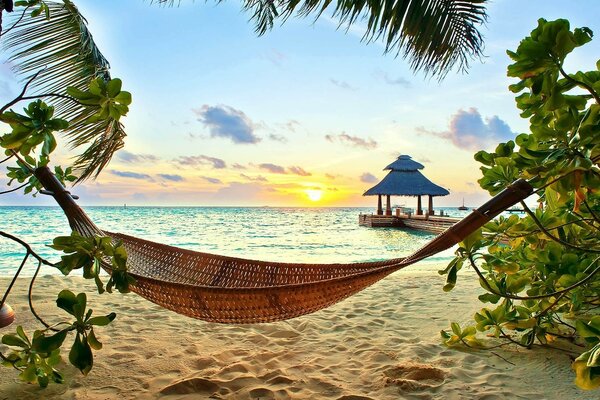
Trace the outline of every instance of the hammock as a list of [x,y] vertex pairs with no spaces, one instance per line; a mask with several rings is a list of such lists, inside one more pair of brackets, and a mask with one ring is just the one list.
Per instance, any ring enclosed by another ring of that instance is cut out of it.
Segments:
[[[41,167],[35,170],[35,175],[49,193],[53,196],[64,212],[72,229],[85,236],[101,235],[122,241],[128,253],[128,271],[136,280],[131,290],[152,302],[165,308],[187,316],[211,322],[241,324],[279,321],[311,313],[332,305],[360,291],[396,271],[455,245],[503,211],[533,193],[531,185],[523,180],[516,181],[505,190],[408,257],[382,261],[342,264],[316,264],[269,262],[216,255],[182,249],[129,236],[100,230],[77,204],[47,167]],[[104,263],[103,268],[111,273],[110,265]]]

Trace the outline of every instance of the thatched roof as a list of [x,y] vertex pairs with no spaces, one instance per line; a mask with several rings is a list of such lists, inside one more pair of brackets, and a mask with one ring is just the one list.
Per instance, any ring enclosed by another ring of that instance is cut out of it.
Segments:
[[433,183],[417,170],[424,168],[421,164],[412,160],[410,156],[402,155],[397,160],[386,167],[385,169],[390,171],[386,177],[376,185],[365,192],[363,196],[378,195],[415,196],[423,195],[440,196],[448,195],[449,191]]
[[384,168],[384,170],[410,171],[415,171],[419,169],[423,169],[424,167],[423,165],[411,159],[411,157],[407,155],[400,155],[397,160],[393,162]]

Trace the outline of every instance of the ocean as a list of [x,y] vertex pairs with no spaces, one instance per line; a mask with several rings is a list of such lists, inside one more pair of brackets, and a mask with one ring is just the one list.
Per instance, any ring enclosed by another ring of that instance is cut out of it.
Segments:
[[[245,258],[287,262],[325,263],[370,261],[407,256],[432,238],[433,234],[394,228],[368,228],[358,226],[358,213],[371,213],[373,208],[294,208],[260,207],[84,207],[92,220],[101,228],[187,249]],[[6,207],[0,207],[0,230],[16,236],[28,242],[36,252],[51,261],[58,261],[61,254],[47,246],[55,236],[68,235],[70,231],[66,218],[58,207]],[[23,249],[16,243],[0,238],[0,276],[13,276],[24,254]],[[436,264],[417,268],[427,268],[434,272],[446,265],[453,255],[453,250],[448,250],[428,259]],[[468,214],[452,208],[444,209],[449,215],[462,216]],[[31,261],[23,271],[23,275],[32,275],[35,265]],[[60,273],[51,267],[43,266],[42,274]]]

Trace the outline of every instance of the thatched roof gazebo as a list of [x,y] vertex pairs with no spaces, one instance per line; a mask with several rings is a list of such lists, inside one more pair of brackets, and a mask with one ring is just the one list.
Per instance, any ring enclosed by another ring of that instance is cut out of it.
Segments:
[[425,177],[419,170],[424,168],[423,165],[413,160],[407,155],[403,155],[383,169],[390,171],[386,177],[379,183],[368,190],[363,194],[365,196],[378,195],[378,202],[377,215],[383,215],[382,202],[381,196],[386,194],[387,200],[385,215],[392,215],[390,200],[390,196],[414,196],[418,197],[417,210],[417,215],[422,215],[421,195],[429,195],[428,210],[428,215],[434,215],[433,204],[432,198],[435,196],[445,196],[449,194],[449,191],[435,184]]

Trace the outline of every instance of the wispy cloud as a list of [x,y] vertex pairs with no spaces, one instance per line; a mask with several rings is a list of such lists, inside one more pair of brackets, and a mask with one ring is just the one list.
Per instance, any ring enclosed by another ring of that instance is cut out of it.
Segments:
[[288,167],[288,171],[292,174],[302,176],[309,176],[313,175],[302,168],[298,166],[290,166],[292,167]]
[[263,164],[259,164],[259,168],[274,174],[285,174],[285,168],[282,166],[270,163],[261,163]]
[[300,122],[296,120],[292,119],[291,119],[286,122],[278,125],[285,129],[291,132],[296,132],[297,128],[301,126]]
[[270,140],[279,142],[283,143],[287,143],[288,141],[286,137],[282,135],[276,134],[270,134],[268,137]]
[[372,174],[368,172],[364,172],[360,177],[360,181],[366,183],[374,183],[378,181],[378,178]]
[[348,90],[354,91],[358,89],[352,86],[348,83],[344,81],[337,80],[332,78],[330,78],[330,82],[336,86],[343,89]]
[[410,81],[402,77],[395,77],[397,78],[390,77],[390,75],[386,72],[379,70],[374,73],[374,76],[389,85],[401,86],[405,88],[409,88],[412,86]]
[[378,143],[374,140],[370,138],[366,139],[361,138],[356,136],[352,136],[343,132],[338,135],[325,135],[325,139],[333,143],[337,142],[354,147],[358,147],[366,149],[373,149],[377,147]]
[[175,174],[158,174],[157,176],[165,180],[171,181],[174,182],[180,182],[185,181],[185,178],[183,176]]
[[220,179],[211,177],[203,176],[201,176],[201,178],[212,184],[222,184],[222,181]]
[[197,167],[198,166],[204,166],[208,165],[215,169],[223,169],[227,166],[225,161],[219,158],[212,157],[204,155],[200,155],[196,156],[181,156],[174,160],[175,163],[185,166]]
[[209,130],[211,137],[217,137],[230,139],[233,143],[240,144],[253,144],[258,143],[261,139],[255,135],[253,122],[247,117],[245,113],[232,107],[224,105],[212,106],[205,105],[192,111],[198,116],[198,121],[202,122]]
[[240,176],[245,179],[251,181],[265,182],[269,181],[265,177],[261,175],[255,176],[250,176],[242,173]]
[[138,154],[132,153],[126,150],[121,150],[115,154],[117,159],[122,162],[129,163],[152,162],[156,162],[160,160],[160,158],[154,155],[148,154]]
[[152,179],[151,175],[128,171],[110,170],[110,173],[116,176],[140,180],[147,180],[151,181]]
[[234,163],[232,166],[232,168],[240,170],[246,170],[247,168],[247,167],[238,163]]
[[484,120],[479,112],[476,108],[470,108],[467,110],[460,110],[451,117],[448,130],[439,132],[428,130],[422,127],[417,128],[418,133],[436,136],[451,142],[458,148],[471,151],[475,151],[493,146],[498,142],[505,141],[512,139],[516,136],[507,123],[502,120],[497,116],[487,117]]

